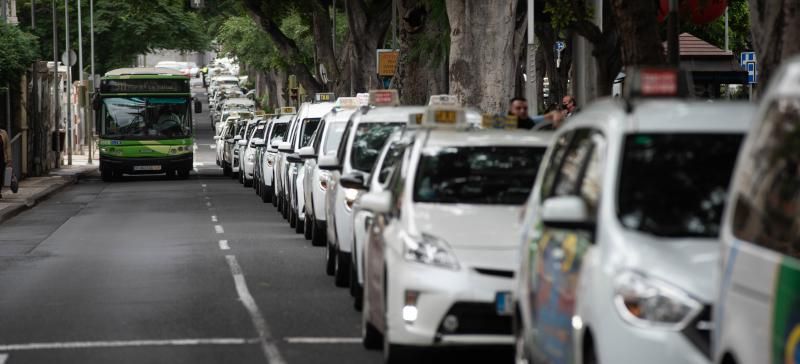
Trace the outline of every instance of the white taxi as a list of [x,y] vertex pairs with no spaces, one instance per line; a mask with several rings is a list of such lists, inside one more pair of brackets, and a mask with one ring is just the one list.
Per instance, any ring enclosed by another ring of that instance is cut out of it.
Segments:
[[263,140],[266,128],[265,122],[262,118],[255,119],[252,123],[253,127],[252,131],[250,132],[244,145],[244,149],[241,160],[242,170],[240,179],[245,187],[251,187],[253,183],[254,177],[256,147],[256,143]]
[[304,229],[306,238],[311,239],[312,245],[321,246],[325,244],[326,238],[325,196],[328,186],[329,172],[320,169],[317,165],[317,159],[325,155],[335,154],[341,141],[348,119],[356,110],[358,106],[356,98],[348,97],[337,98],[336,106],[329,113],[322,117],[314,139],[312,145],[301,148],[298,152],[299,157],[305,160],[304,165],[304,203],[305,207],[304,216]]
[[517,362],[610,363],[681,363],[704,364],[710,362],[711,308],[715,298],[714,268],[719,264],[719,230],[728,187],[743,136],[752,119],[753,108],[745,103],[693,101],[678,97],[686,91],[683,74],[673,69],[628,69],[624,99],[605,99],[590,105],[558,129],[527,204],[522,230],[522,255],[518,288],[513,295],[516,306],[508,305],[508,296],[503,300],[507,308],[515,310]]
[[363,195],[359,203],[376,213],[364,250],[364,305],[362,313],[364,345],[369,348],[383,347],[385,363],[416,362],[422,348],[456,346],[509,345],[513,342],[511,317],[497,312],[495,303],[497,295],[512,290],[518,262],[519,241],[516,235],[521,208],[532,187],[550,135],[537,133],[521,133],[517,130],[470,130],[464,109],[452,106],[428,107],[423,118],[423,128],[415,132],[414,141],[402,150],[385,191]]
[[327,155],[319,159],[319,168],[329,171],[328,188],[326,195],[327,247],[326,252],[326,272],[335,276],[335,285],[345,288],[349,283],[351,256],[351,249],[353,245],[353,205],[359,193],[359,189],[347,188],[339,183],[340,179],[365,182],[386,141],[394,131],[405,128],[409,119],[409,115],[421,113],[425,108],[421,106],[399,106],[399,98],[396,90],[379,90],[370,92],[370,106],[360,109],[351,116],[346,127],[343,138],[336,155]]
[[275,168],[278,158],[278,146],[285,141],[288,135],[289,127],[289,122],[293,119],[296,112],[295,107],[282,107],[278,116],[271,120],[265,141],[266,145],[266,150],[261,162],[262,164],[260,169],[261,173],[260,179],[263,185],[259,190],[262,201],[267,202],[271,201],[273,205],[277,205],[277,192],[275,187],[277,180],[275,172]]
[[714,308],[714,356],[716,364],[764,363],[800,364],[800,243],[798,232],[800,224],[800,164],[797,147],[800,142],[800,56],[787,62],[775,75],[761,102],[757,116],[739,156],[732,183],[722,229],[722,264],[717,266],[720,279],[719,299]]

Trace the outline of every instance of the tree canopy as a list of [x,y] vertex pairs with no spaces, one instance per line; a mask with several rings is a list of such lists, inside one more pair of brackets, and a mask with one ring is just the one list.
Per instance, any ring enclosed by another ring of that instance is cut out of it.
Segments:
[[3,46],[0,49],[0,85],[4,86],[8,82],[13,82],[18,80],[22,72],[29,67],[31,63],[37,59],[38,55],[38,49],[35,45],[38,41],[34,35],[23,31],[15,26],[0,23],[0,42]]

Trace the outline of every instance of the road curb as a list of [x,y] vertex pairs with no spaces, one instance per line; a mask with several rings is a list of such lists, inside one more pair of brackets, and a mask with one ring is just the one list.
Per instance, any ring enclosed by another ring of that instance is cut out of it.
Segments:
[[62,178],[60,182],[50,185],[42,191],[33,195],[22,203],[18,203],[2,212],[0,212],[0,224],[35,206],[39,203],[47,199],[56,193],[69,186],[76,184],[80,179],[85,177],[95,171],[93,168],[70,175],[57,175]]

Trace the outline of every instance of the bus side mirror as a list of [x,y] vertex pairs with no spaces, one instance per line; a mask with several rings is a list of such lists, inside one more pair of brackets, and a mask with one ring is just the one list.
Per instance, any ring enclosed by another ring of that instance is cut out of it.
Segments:
[[92,108],[95,110],[99,110],[101,105],[100,97],[98,92],[96,92],[93,94],[92,101]]
[[197,113],[202,113],[202,104],[200,100],[196,99],[194,101],[194,112]]

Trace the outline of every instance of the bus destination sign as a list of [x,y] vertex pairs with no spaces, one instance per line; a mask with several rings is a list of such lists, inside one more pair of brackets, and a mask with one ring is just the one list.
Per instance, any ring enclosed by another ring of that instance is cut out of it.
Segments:
[[189,80],[183,79],[109,79],[101,81],[101,93],[190,93]]

